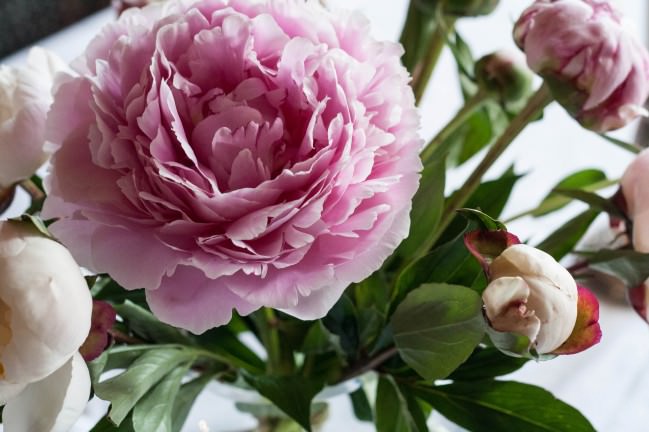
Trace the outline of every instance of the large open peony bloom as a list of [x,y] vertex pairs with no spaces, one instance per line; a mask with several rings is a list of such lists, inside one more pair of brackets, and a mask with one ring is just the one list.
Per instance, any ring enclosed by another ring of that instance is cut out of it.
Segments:
[[369,23],[359,14],[336,15],[311,0],[204,0],[178,1],[126,11],[119,21],[106,27],[76,64],[77,76],[69,76],[59,83],[50,118],[50,138],[57,147],[48,181],[49,196],[43,212],[47,218],[59,218],[50,228],[84,266],[109,274],[127,289],[146,288],[149,305],[161,320],[197,333],[229,321],[233,309],[244,315],[262,306],[274,307],[306,320],[324,316],[350,282],[361,281],[376,270],[408,233],[411,199],[418,185],[419,157],[418,118],[405,69],[400,65],[401,47],[369,38]]

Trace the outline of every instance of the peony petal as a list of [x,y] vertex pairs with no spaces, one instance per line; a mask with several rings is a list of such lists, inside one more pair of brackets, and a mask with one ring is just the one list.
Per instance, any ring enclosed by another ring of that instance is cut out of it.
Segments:
[[18,396],[8,401],[3,412],[3,425],[9,431],[50,432],[67,432],[81,415],[88,401],[91,386],[89,372],[83,359],[77,352],[62,367],[42,380],[28,385]]
[[595,295],[589,290],[582,286],[578,286],[578,296],[579,294],[577,321],[570,337],[557,349],[552,354],[575,354],[585,350],[600,342],[602,333],[599,322],[599,304]]
[[[222,282],[226,277],[213,280],[209,279],[199,270],[185,266],[178,266],[173,274],[164,278],[159,288],[153,291],[147,291],[147,301],[153,312],[160,320],[169,324],[187,329],[196,334],[200,334],[213,327],[225,324],[231,320],[232,310],[236,309],[239,314],[247,315],[261,306],[249,303],[228,289],[227,284]],[[183,289],[179,290],[180,285]]]

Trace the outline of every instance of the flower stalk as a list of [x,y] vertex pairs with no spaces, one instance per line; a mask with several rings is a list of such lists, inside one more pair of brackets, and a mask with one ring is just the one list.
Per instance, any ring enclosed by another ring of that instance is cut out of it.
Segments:
[[432,32],[427,45],[427,49],[425,55],[422,59],[416,66],[413,71],[413,79],[411,83],[415,97],[416,103],[419,104],[423,96],[431,77],[438,62],[449,34],[454,28],[455,19],[446,17],[440,15],[436,22],[435,28]]
[[462,127],[471,115],[484,106],[485,102],[489,100],[489,93],[480,88],[472,97],[467,100],[463,106],[443,129],[439,131],[437,135],[427,144],[421,154],[422,162],[425,166],[431,162],[437,151],[443,143],[447,140],[461,127]]
[[448,199],[444,209],[437,230],[423,243],[427,250],[433,246],[439,237],[449,225],[458,209],[462,207],[478,187],[482,178],[487,171],[509,146],[514,140],[530,122],[537,118],[539,114],[553,99],[547,87],[544,84],[528,101],[526,105],[517,116],[513,118],[504,132],[491,147],[480,163],[465,182],[462,187],[458,190]]

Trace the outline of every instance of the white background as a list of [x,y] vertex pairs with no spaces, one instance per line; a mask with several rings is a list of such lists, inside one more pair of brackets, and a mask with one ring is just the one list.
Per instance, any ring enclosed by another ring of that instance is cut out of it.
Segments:
[[[627,306],[601,298],[601,320],[604,336],[601,344],[580,355],[563,357],[541,364],[529,364],[510,378],[541,385],[581,410],[593,423],[597,430],[607,432],[638,432],[649,430],[649,371],[649,333],[646,325]],[[555,183],[569,173],[586,167],[601,168],[612,178],[619,178],[631,158],[629,154],[606,143],[596,136],[583,130],[554,104],[546,112],[544,120],[527,128],[488,174],[494,176],[503,171],[515,160],[516,172],[528,174],[517,185],[505,216],[534,207]],[[503,0],[495,13],[489,17],[462,20],[457,27],[478,56],[503,48],[517,51],[510,37],[512,24],[529,1]],[[459,109],[460,99],[454,65],[449,52],[445,51],[421,106],[422,137],[429,138]],[[199,421],[204,420],[211,431],[242,431],[254,424],[250,418],[235,412],[231,402],[208,391],[201,396],[186,425],[186,431],[197,431]],[[405,16],[406,0],[328,0],[332,7],[359,8],[373,21],[373,34],[380,39],[396,40]],[[40,43],[68,60],[77,56],[102,24],[113,18],[112,11],[104,11]],[[331,419],[324,428],[324,432],[357,431],[373,431],[373,426],[354,421],[346,396],[334,399]],[[566,218],[565,214],[540,220],[525,219],[510,225],[510,229],[522,238],[540,239]],[[617,4],[629,18],[629,26],[636,26],[645,34],[648,3],[642,0],[618,0]],[[103,404],[91,404],[85,417],[80,420],[75,431],[86,432],[104,408]],[[477,161],[472,161],[461,169],[452,173],[449,180],[449,190],[458,186]],[[433,417],[430,427],[440,430],[457,430],[454,426],[440,424],[440,418]],[[631,126],[617,133],[619,137],[632,140],[635,128]],[[26,55],[23,51],[3,61],[15,64],[21,63]],[[577,205],[569,213],[579,210]],[[19,211],[19,204],[12,209]]]

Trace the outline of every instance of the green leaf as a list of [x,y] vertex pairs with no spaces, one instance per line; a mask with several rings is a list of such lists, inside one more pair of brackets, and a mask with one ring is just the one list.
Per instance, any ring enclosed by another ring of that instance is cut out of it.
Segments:
[[95,384],[99,381],[100,377],[104,370],[107,364],[109,355],[107,351],[104,351],[101,355],[92,361],[87,363],[88,368],[91,380],[91,383]]
[[632,288],[643,284],[649,277],[649,254],[637,252],[632,250],[615,250],[603,249],[596,252],[579,252],[577,253],[587,259],[590,268],[618,278],[628,287]]
[[465,363],[464,363],[447,378],[457,381],[475,381],[505,375],[513,372],[521,368],[529,360],[524,358],[518,358],[505,355],[495,348],[490,348],[478,347]]
[[456,210],[458,213],[466,218],[475,222],[484,230],[492,231],[497,230],[507,230],[506,226],[502,222],[491,217],[483,212],[482,211],[470,208],[464,208]]
[[417,396],[431,404],[433,408],[452,421],[465,428],[474,432],[557,432],[591,432],[596,431],[585,417],[574,408],[557,399],[549,392],[541,388],[516,382],[487,380],[466,383],[460,382],[437,387],[417,387],[414,391]]
[[365,390],[362,387],[349,394],[353,409],[355,415],[358,420],[363,421],[372,422],[374,419],[373,413]]
[[221,357],[233,366],[240,368],[252,373],[262,373],[265,369],[265,365],[264,361],[260,359],[258,355],[248,347],[230,330],[229,326],[222,326],[207,331],[197,337],[199,345],[205,349]]
[[409,292],[423,284],[428,283],[441,283],[448,282],[463,266],[468,261],[473,259],[464,244],[463,237],[465,230],[455,238],[431,251],[431,252],[418,260],[412,263],[401,272],[397,279],[395,294],[395,303],[398,304]]
[[145,340],[157,343],[176,343],[185,345],[189,345],[193,344],[192,339],[179,329],[163,323],[158,320],[152,313],[147,310],[128,300],[121,304],[116,304],[114,307],[119,316],[123,318],[130,331]]
[[340,342],[339,337],[329,332],[320,320],[314,322],[307,333],[300,351],[306,354],[319,354],[332,351],[341,351]]
[[631,153],[636,154],[640,153],[642,149],[635,145],[607,135],[603,134],[597,134],[601,137],[611,143]]
[[360,344],[359,331],[355,306],[346,293],[345,293],[322,320],[326,328],[333,334],[339,337],[341,346],[345,353],[353,359],[357,357],[358,349]]
[[191,364],[188,363],[173,370],[160,382],[142,398],[133,409],[132,418],[134,429],[139,432],[172,432],[172,410],[176,396],[180,388],[182,379],[186,374]]
[[191,361],[195,356],[191,353],[178,349],[162,348],[164,349],[151,349],[142,354],[126,371],[119,375],[99,383],[94,388],[96,394],[102,399],[111,402],[109,417],[115,424],[119,425],[142,397],[165,376],[183,362]]
[[606,212],[611,215],[623,217],[624,216],[620,210],[608,199],[602,197],[592,192],[576,189],[560,189],[555,189],[555,192],[564,196],[581,201],[589,205],[592,209]]
[[182,385],[176,396],[172,411],[172,430],[175,432],[180,432],[187,418],[195,400],[214,377],[214,374],[206,373]]
[[435,231],[439,222],[444,205],[445,198],[444,194],[445,182],[445,161],[443,157],[435,160],[424,168],[420,182],[420,186],[413,200],[413,206],[410,217],[411,217],[410,232],[407,238],[402,242],[397,251],[398,256],[407,259],[416,254],[420,247],[422,242],[429,238],[431,233]]
[[408,402],[391,376],[380,376],[376,395],[375,410],[376,414],[375,418],[376,432],[425,432],[427,429],[420,429],[409,409]]
[[562,189],[570,189],[597,190],[588,188],[606,181],[606,175],[603,171],[596,169],[585,169],[574,173],[566,177],[553,187],[551,192],[544,198],[536,209],[530,212],[530,216],[539,217],[551,213],[564,207],[572,201],[569,197],[560,194],[555,190]]
[[481,340],[485,332],[481,298],[477,293],[466,287],[443,284],[426,284],[411,292],[399,306],[392,318],[395,343],[403,360],[423,377],[428,380],[445,378],[467,359]]
[[94,299],[108,301],[114,304],[123,302],[129,300],[142,307],[146,307],[146,301],[144,289],[134,290],[127,290],[122,287],[116,282],[106,275],[101,275],[95,287],[93,286],[92,294]]
[[536,246],[540,249],[546,252],[552,256],[558,261],[573,250],[576,245],[586,232],[600,212],[589,208],[588,210],[580,214],[565,224]]
[[[517,182],[522,176],[514,173],[511,167],[497,179],[481,183],[465,204],[465,208],[477,209],[492,218],[497,218],[499,217],[508,201],[512,191]],[[440,239],[440,243],[444,243],[455,237],[466,228],[466,218],[457,216],[452,223]]]
[[247,373],[243,373],[244,378],[248,384],[257,390],[260,394],[268,399],[287,415],[293,419],[305,429],[310,432],[311,428],[310,422],[311,416],[311,405],[313,398],[324,388],[324,381],[316,379],[306,378],[302,376],[255,376]]
[[99,420],[99,421],[89,432],[135,432],[132,423],[130,414],[118,427],[106,416]]

